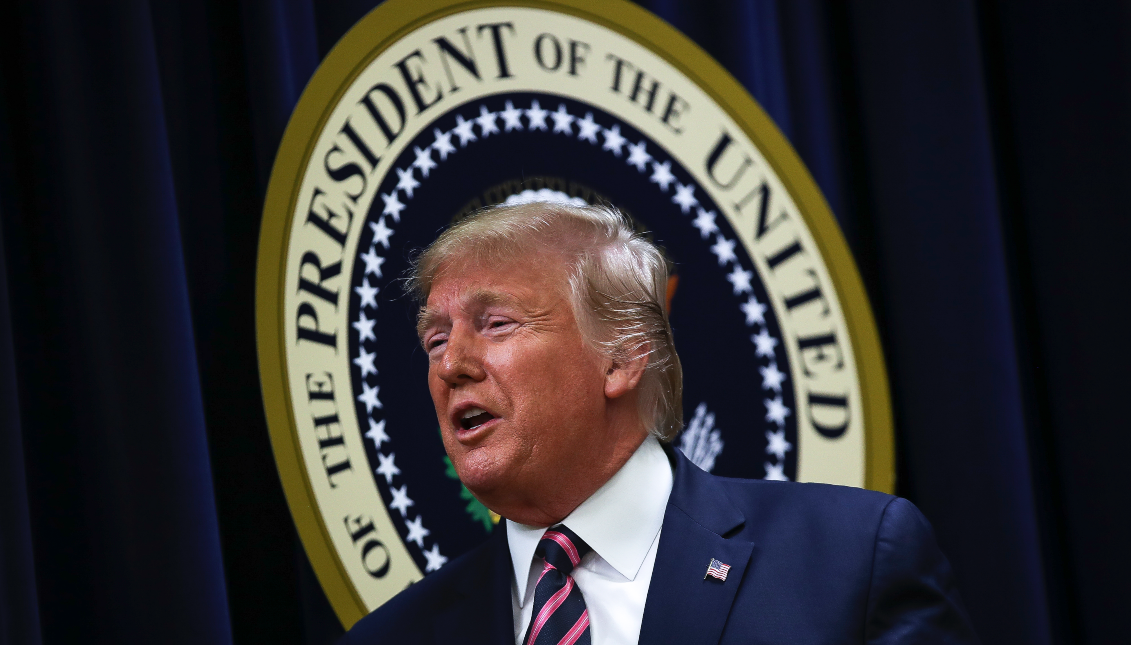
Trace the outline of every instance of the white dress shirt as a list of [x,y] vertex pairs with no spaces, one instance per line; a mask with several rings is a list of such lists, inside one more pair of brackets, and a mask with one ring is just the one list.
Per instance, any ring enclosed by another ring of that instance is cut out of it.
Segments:
[[[672,488],[673,476],[670,464],[658,441],[650,435],[618,472],[561,522],[593,548],[571,574],[584,598],[589,614],[592,645],[637,643],[667,502]],[[526,526],[507,520],[507,534],[515,576],[512,582],[512,604],[516,645],[521,645],[531,619],[536,582],[543,568],[543,560],[533,554],[546,528]]]

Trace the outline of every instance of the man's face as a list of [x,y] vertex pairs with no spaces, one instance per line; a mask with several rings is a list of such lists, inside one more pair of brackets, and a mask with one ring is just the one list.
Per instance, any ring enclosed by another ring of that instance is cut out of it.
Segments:
[[608,430],[610,420],[605,397],[605,379],[609,364],[583,341],[567,297],[564,264],[556,255],[527,255],[494,267],[449,260],[434,281],[422,319],[421,338],[429,358],[429,385],[446,449],[465,485],[493,511],[532,524],[538,515],[526,513],[534,506],[554,505],[560,487],[588,486],[586,462],[607,460],[620,436]]

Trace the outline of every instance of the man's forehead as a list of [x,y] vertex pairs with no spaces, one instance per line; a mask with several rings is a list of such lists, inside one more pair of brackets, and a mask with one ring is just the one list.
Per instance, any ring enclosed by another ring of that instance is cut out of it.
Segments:
[[431,320],[439,316],[450,316],[452,309],[458,310],[493,305],[511,305],[525,309],[540,309],[547,305],[547,300],[554,300],[564,296],[568,290],[568,276],[565,260],[560,254],[548,249],[532,248],[493,257],[465,252],[449,258],[438,266],[433,276],[425,306],[421,308],[420,321]]
[[517,293],[512,289],[489,283],[462,283],[455,290],[445,289],[439,290],[433,289],[424,310],[434,312],[438,314],[444,312],[453,307],[463,310],[492,305],[512,305],[521,306],[525,299],[521,293]]

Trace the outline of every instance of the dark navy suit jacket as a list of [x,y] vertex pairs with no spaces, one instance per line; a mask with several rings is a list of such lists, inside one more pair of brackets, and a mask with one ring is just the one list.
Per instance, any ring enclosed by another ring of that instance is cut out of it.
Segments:
[[[719,478],[705,473],[677,452],[675,478],[665,515],[642,623],[640,643],[717,644],[976,643],[954,586],[949,565],[938,548],[928,522],[910,502],[889,495],[847,487]],[[424,578],[357,623],[341,642],[357,645],[381,643],[432,643],[514,645],[511,592],[513,570],[504,527],[500,526],[486,543]],[[712,558],[731,565],[725,582],[704,576]]]

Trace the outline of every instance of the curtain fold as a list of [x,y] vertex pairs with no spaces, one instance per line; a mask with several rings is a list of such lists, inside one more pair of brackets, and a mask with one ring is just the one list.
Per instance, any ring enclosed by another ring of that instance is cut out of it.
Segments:
[[856,3],[851,14],[858,65],[863,126],[868,133],[867,153],[883,294],[879,303],[887,322],[886,344],[896,407],[898,435],[906,463],[901,489],[933,522],[941,545],[950,558],[974,621],[986,642],[1049,643],[1049,626],[1019,376],[992,138],[974,5],[966,1],[931,5],[894,3]]
[[47,642],[230,642],[229,618],[178,219],[150,12],[145,2],[119,3],[110,8],[51,1],[24,8],[6,31],[16,31],[20,67],[9,57],[3,70],[14,176],[4,183],[14,189],[19,208],[4,212],[4,238],[25,458],[43,640]]
[[[41,642],[34,550],[29,513],[22,433],[20,419],[7,273],[5,268],[3,234],[0,229],[0,643],[17,643],[37,645]],[[7,149],[4,133],[0,132],[0,174],[7,174],[3,162]],[[0,219],[9,205],[4,198],[8,188],[0,180]],[[0,124],[4,109],[0,105]]]
[[240,3],[244,29],[242,35],[244,40],[252,125],[255,141],[256,161],[261,184],[265,190],[277,147],[293,108],[307,82],[319,63],[318,38],[313,5],[310,0],[280,0],[265,2],[251,0]]
[[982,6],[988,40],[994,48],[992,89],[997,103],[1002,175],[1008,196],[1002,211],[1011,232],[1015,297],[1023,314],[1018,324],[1025,341],[1023,356],[1030,401],[1030,437],[1037,457],[1033,487],[1044,497],[1042,535],[1046,544],[1046,568],[1059,636],[1063,642],[1116,642],[1126,638],[1125,609],[1131,602],[1127,584],[1131,571],[1126,538],[1131,532],[1131,517],[1122,511],[1129,493],[1124,456],[1131,453],[1131,438],[1122,401],[1130,380],[1127,371],[1131,350],[1125,343],[1107,341],[1121,333],[1131,313],[1127,300],[1128,244],[1131,234],[1127,193],[1131,167],[1131,20],[1131,7],[1125,2],[1095,2],[1077,6],[1040,0],[1023,5],[994,1]]

